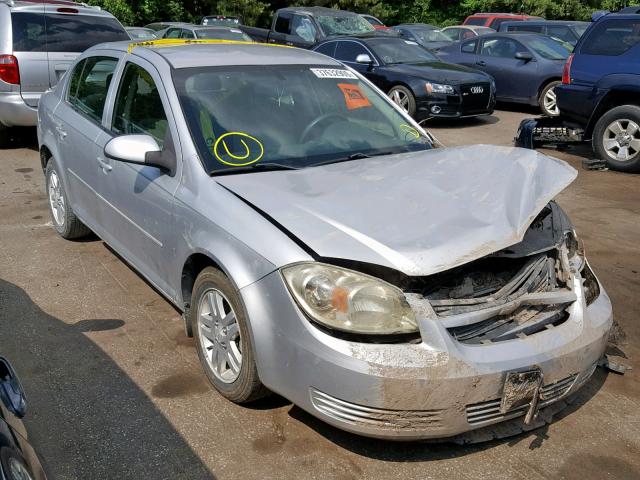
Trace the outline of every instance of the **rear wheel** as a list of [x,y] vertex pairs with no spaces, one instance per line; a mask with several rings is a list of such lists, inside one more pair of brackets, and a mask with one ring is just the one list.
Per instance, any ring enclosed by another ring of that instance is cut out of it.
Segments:
[[90,231],[75,215],[69,204],[67,194],[56,163],[54,159],[50,159],[45,169],[47,195],[53,225],[59,235],[66,239],[75,239],[88,235]]
[[209,266],[199,274],[194,285],[191,307],[189,312],[200,361],[208,378],[216,390],[226,398],[237,403],[244,403],[256,400],[268,394],[268,390],[262,384],[259,379],[246,316],[239,294],[228,278],[221,271]]
[[563,82],[557,81],[553,81],[548,84],[543,88],[539,97],[539,104],[540,108],[545,115],[552,116],[560,116],[560,111],[557,104],[557,100],[555,90],[556,87]]
[[603,115],[596,124],[593,135],[593,147],[598,156],[607,162],[610,168],[622,171],[631,172],[640,171],[640,107],[632,105],[624,105],[612,109]]
[[0,148],[5,148],[8,146],[10,138],[9,133],[10,133],[9,128],[1,124],[0,125]]
[[414,96],[412,92],[407,88],[403,86],[399,85],[392,88],[388,93],[389,98],[407,113],[413,117],[416,112],[416,101]]

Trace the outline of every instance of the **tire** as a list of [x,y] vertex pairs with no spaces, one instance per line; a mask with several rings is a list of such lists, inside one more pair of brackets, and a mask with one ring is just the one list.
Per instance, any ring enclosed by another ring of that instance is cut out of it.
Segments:
[[398,84],[397,86],[392,87],[388,93],[388,97],[395,103],[399,106],[412,117],[414,117],[416,112],[416,101],[414,96],[412,92],[407,88]]
[[35,478],[23,457],[19,452],[8,447],[2,447],[0,450],[0,462],[2,467],[0,471],[5,473],[6,480],[29,480]]
[[9,127],[3,126],[5,125],[0,124],[0,148],[6,148],[9,146],[10,140],[10,131]]
[[612,109],[605,113],[597,122],[592,137],[593,148],[599,158],[605,160],[611,169],[627,172],[640,172],[640,107],[633,105],[623,105]]
[[69,240],[84,237],[91,233],[90,229],[83,224],[76,216],[70,206],[62,178],[59,173],[58,165],[52,157],[47,164],[45,171],[46,181],[46,192],[53,226],[59,235],[64,238]]
[[552,81],[545,86],[542,90],[539,97],[538,102],[540,108],[543,114],[548,116],[555,117],[560,116],[560,111],[558,107],[554,91],[556,87],[562,83],[561,81]]
[[198,276],[194,285],[189,313],[199,358],[203,368],[211,384],[221,395],[235,403],[245,403],[254,401],[268,395],[268,390],[262,384],[259,378],[246,315],[239,293],[227,277],[219,270],[208,266]]

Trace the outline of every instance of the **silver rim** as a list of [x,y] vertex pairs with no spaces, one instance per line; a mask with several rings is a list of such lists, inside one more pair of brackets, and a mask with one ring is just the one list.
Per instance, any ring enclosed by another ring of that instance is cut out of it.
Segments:
[[408,94],[401,90],[395,89],[390,92],[389,95],[390,99],[396,104],[402,108],[405,112],[409,113],[409,98]]
[[198,321],[199,335],[202,351],[215,377],[225,383],[233,383],[239,376],[242,364],[241,339],[239,325],[234,311],[230,303],[223,293],[215,289],[211,289],[206,291],[201,298],[198,310]]
[[50,172],[49,181],[49,200],[52,213],[54,220],[58,226],[64,225],[65,219],[65,201],[60,180],[55,170]]
[[550,115],[556,116],[560,114],[560,111],[557,105],[557,99],[556,94],[554,88],[550,88],[545,94],[543,100],[543,104],[546,112]]
[[20,480],[32,480],[32,478],[25,466],[18,460],[14,458],[10,458],[9,463],[9,468],[11,472],[13,478]]
[[603,145],[606,152],[609,157],[617,161],[624,162],[629,161],[636,157],[640,151],[640,127],[634,121],[627,119],[622,119],[612,122],[605,130],[603,140]]

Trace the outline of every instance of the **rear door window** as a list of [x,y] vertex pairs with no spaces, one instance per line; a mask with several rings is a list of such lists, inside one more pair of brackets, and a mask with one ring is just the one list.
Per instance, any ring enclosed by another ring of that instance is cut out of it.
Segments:
[[129,40],[129,36],[121,25],[115,18],[109,17],[69,14],[45,14],[47,41],[47,51],[52,52],[81,52],[94,45],[105,42]]
[[70,86],[67,99],[69,103],[79,111],[99,124],[102,120],[108,90],[116,67],[118,63],[118,59],[110,57],[99,57],[90,57],[80,63],[74,70],[70,82]]
[[466,42],[461,45],[461,52],[464,53],[471,54],[475,53],[478,41],[478,39]]
[[44,16],[42,14],[22,12],[16,12],[11,15],[13,38],[13,52],[46,52],[46,40]]
[[519,43],[511,39],[503,38],[495,38],[491,39],[485,40],[484,39],[480,55],[499,58],[515,58],[515,54],[520,51],[527,51]]
[[608,20],[599,22],[586,39],[581,48],[581,53],[590,55],[613,56],[622,55],[640,42],[640,19],[621,19],[619,20]]

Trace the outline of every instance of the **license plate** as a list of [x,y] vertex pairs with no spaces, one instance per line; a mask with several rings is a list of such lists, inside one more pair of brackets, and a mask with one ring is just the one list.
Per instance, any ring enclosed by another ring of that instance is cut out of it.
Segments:
[[543,380],[543,375],[541,370],[537,369],[520,372],[510,372],[507,376],[504,387],[500,411],[504,414],[523,406],[537,404],[538,399]]

